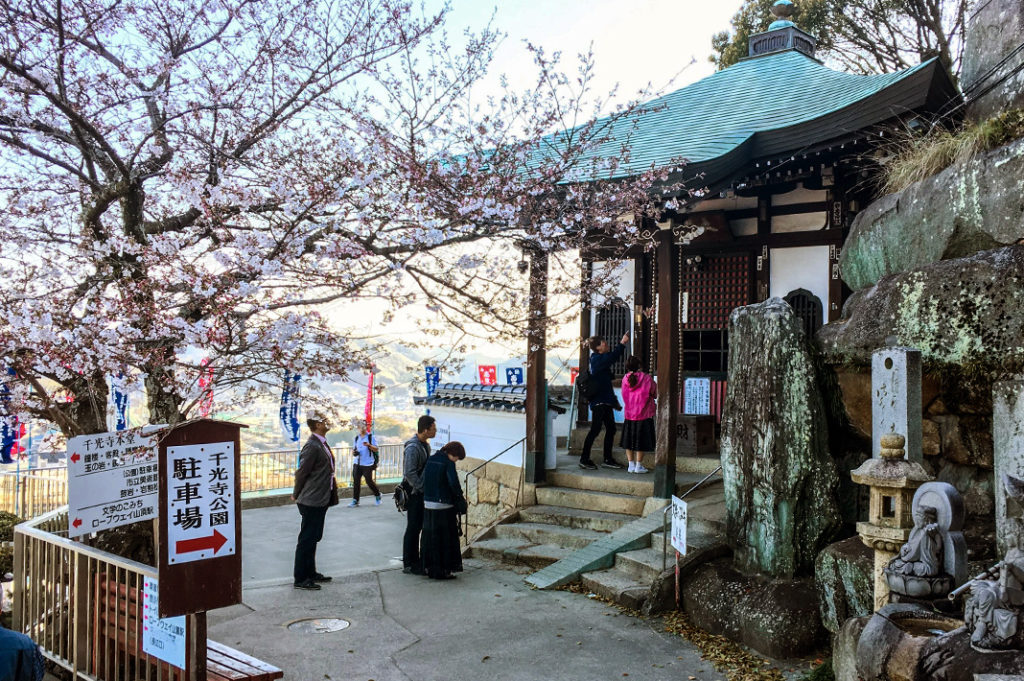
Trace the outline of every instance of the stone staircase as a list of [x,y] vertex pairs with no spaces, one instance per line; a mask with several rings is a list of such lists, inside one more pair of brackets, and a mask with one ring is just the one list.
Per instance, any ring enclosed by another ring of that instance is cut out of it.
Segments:
[[[522,508],[478,538],[467,548],[467,556],[535,570],[527,580],[542,588],[579,580],[592,591],[628,607],[651,610],[664,596],[665,587],[662,566],[665,537],[661,534],[662,502],[651,498],[654,475],[631,475],[621,470],[579,471],[574,457],[560,456],[558,470],[548,472],[546,486],[536,488],[537,505]],[[714,479],[690,496],[689,559],[698,558],[701,553],[721,551],[722,544],[717,540],[724,530],[724,502],[720,480]],[[704,476],[698,473],[677,473],[677,495],[685,491]],[[674,566],[674,550],[668,545],[668,568]],[[672,595],[673,581],[668,579],[668,596]]]

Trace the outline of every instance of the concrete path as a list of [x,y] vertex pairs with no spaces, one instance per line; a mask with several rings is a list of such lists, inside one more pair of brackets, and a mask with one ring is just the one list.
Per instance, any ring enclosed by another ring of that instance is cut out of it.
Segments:
[[[340,507],[329,510],[317,560],[319,570],[335,578],[320,592],[295,591],[291,585],[292,553],[299,523],[294,506],[248,510],[243,513],[243,604],[208,614],[208,637],[281,667],[292,681],[507,680],[557,679],[561,681],[605,679],[679,680],[692,676],[701,681],[722,679],[688,642],[660,631],[660,621],[632,618],[607,605],[575,593],[531,590],[521,575],[470,559],[458,579],[440,582],[402,573],[398,559],[405,522],[387,495],[382,506]],[[350,623],[345,630],[323,634],[297,633],[286,625],[301,618],[342,618]]]

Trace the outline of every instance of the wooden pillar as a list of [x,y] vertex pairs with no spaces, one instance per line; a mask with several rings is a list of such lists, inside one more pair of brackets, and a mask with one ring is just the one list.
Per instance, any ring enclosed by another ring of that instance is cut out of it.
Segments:
[[770,297],[770,253],[766,243],[769,239],[771,234],[771,194],[763,194],[758,196],[758,207],[757,232],[761,246],[755,254],[755,276],[757,288],[755,302],[762,302]]
[[[588,368],[590,352],[585,342],[592,334],[591,316],[592,312],[592,302],[591,295],[593,272],[593,262],[585,259],[582,264],[581,285],[581,304],[579,366],[581,371]],[[577,392],[577,403],[576,428],[582,428],[589,427],[589,406],[585,398]]]
[[845,239],[846,219],[846,199],[841,177],[836,177],[834,186],[828,191],[828,230],[834,230],[839,237],[834,244],[829,246],[829,282],[828,301],[823,301],[826,308],[826,321],[831,322],[840,319],[843,299],[843,283],[840,276],[839,265],[841,246]]
[[530,256],[529,307],[527,338],[528,347],[526,384],[527,390],[525,407],[526,415],[526,446],[525,479],[531,483],[542,483],[545,477],[546,424],[547,414],[546,345],[548,269],[548,253],[536,250]]
[[663,230],[657,235],[658,241],[656,249],[658,305],[657,316],[657,377],[658,387],[657,430],[653,497],[669,498],[673,495],[675,487],[678,405],[679,394],[679,373],[680,349],[678,345],[680,323],[679,312],[679,292],[677,286],[677,260],[675,256],[672,230]]

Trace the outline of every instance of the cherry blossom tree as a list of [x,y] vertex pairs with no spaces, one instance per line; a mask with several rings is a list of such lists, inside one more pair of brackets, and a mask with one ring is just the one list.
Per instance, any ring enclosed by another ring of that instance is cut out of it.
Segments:
[[634,102],[613,109],[590,91],[594,60],[585,55],[573,76],[560,74],[558,58],[533,49],[539,85],[528,93],[506,92],[476,103],[473,88],[484,75],[498,34],[488,26],[452,45],[444,32],[445,9],[430,15],[401,0],[174,0],[5,0],[0,41],[0,219],[5,240],[0,259],[0,361],[18,371],[10,386],[16,408],[53,421],[68,435],[105,430],[108,375],[124,372],[143,378],[151,422],[175,422],[195,412],[200,360],[206,359],[222,389],[261,381],[274,384],[282,369],[338,381],[369,361],[368,348],[317,312],[318,306],[344,299],[379,298],[397,310],[423,295],[450,319],[522,326],[525,289],[514,267],[520,248],[553,250],[579,247],[607,232],[628,236],[644,216],[654,215],[670,170],[630,166],[627,137],[644,109]]

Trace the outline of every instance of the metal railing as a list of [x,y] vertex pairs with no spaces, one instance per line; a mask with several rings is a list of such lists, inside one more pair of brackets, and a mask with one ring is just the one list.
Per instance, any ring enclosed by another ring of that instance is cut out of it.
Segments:
[[[673,507],[671,500],[663,512],[663,523],[662,527],[663,539],[663,552],[662,573],[667,569],[667,548],[669,543],[669,535],[667,534],[668,514]],[[716,469],[703,478],[680,496],[678,498],[683,499],[696,490],[702,485],[722,470],[722,465],[719,465]]]
[[67,472],[65,467],[54,467],[23,470],[8,470],[0,471],[0,510],[6,510],[20,517],[29,518],[47,513],[67,504]]
[[[67,504],[67,468],[59,467],[0,471],[0,510],[5,510],[24,518],[35,518]],[[243,452],[240,458],[241,492],[264,492],[290,490],[294,483],[294,474],[298,464],[299,454],[298,450],[279,450],[267,452]],[[398,482],[402,477],[404,444],[379,444],[379,464],[375,476],[379,482]],[[336,476],[339,488],[344,489],[352,486],[353,451],[350,445],[343,444],[334,448],[336,459]]]
[[[79,679],[95,681],[121,681],[181,679],[185,673],[142,652],[143,628],[143,585],[146,577],[157,578],[155,568],[92,548],[67,538],[67,510],[65,506],[15,527],[15,580],[13,614],[13,629],[26,633],[38,644],[44,656]],[[193,649],[194,632],[191,617],[185,617],[186,650]]]

